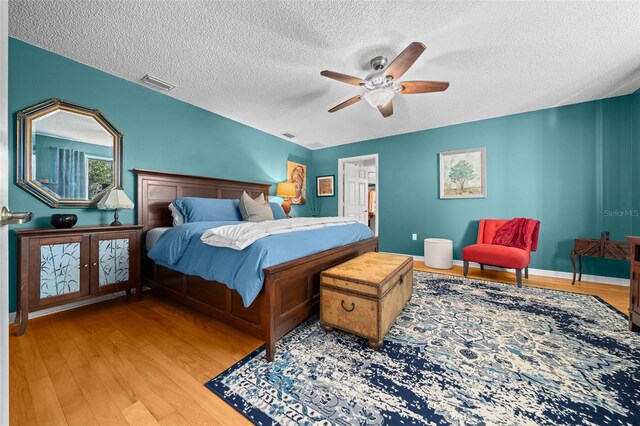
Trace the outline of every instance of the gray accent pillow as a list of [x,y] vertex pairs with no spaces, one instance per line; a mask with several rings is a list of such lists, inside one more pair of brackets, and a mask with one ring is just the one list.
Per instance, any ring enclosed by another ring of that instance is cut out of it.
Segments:
[[260,196],[255,199],[253,199],[244,191],[239,201],[239,207],[243,220],[251,222],[259,222],[267,220],[274,220],[273,212],[269,204],[265,199],[264,194],[260,194]]

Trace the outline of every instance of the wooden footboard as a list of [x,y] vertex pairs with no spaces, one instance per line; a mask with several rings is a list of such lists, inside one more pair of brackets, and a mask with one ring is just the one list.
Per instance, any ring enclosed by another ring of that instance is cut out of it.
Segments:
[[319,310],[320,273],[324,270],[369,251],[378,251],[378,237],[365,240],[336,248],[264,269],[265,276],[263,289],[249,307],[244,307],[240,295],[219,282],[205,280],[199,277],[184,274],[155,264],[149,259],[143,275],[145,284],[182,303],[194,308],[265,342],[267,360],[273,361],[276,341]]
[[275,352],[275,342],[310,316],[318,312],[319,308],[320,275],[322,271],[369,251],[378,251],[378,237],[351,244],[264,269],[265,281],[262,294],[268,309],[264,309],[262,321],[265,332],[264,337],[267,360],[272,362]]

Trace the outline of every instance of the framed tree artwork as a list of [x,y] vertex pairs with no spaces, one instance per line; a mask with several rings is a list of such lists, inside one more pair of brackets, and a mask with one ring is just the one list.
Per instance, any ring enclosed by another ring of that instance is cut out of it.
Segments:
[[287,161],[287,181],[295,184],[296,192],[296,196],[290,198],[291,204],[305,204],[306,200],[306,165],[305,165],[291,161]]
[[335,196],[334,185],[335,175],[329,175],[325,176],[317,176],[317,186],[316,191],[317,197],[331,197]]
[[439,153],[440,173],[440,199],[446,199],[475,198],[484,198],[487,196],[486,177],[486,147],[446,152]]

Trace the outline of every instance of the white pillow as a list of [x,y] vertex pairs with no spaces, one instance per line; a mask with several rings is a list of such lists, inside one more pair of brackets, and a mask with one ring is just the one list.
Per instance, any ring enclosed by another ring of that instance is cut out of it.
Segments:
[[171,212],[173,220],[172,226],[177,226],[183,224],[184,224],[184,218],[182,214],[172,202],[168,207]]
[[270,205],[265,199],[264,194],[260,194],[260,196],[255,199],[253,199],[244,191],[239,202],[239,207],[243,220],[251,222],[259,222],[267,220],[274,220],[273,212]]

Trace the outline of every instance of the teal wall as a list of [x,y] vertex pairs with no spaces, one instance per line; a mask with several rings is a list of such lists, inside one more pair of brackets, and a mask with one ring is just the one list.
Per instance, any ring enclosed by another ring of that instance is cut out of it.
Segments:
[[[135,190],[133,168],[139,168],[249,181],[275,183],[286,180],[287,159],[310,165],[311,157],[310,150],[135,84],[17,40],[9,39],[9,123],[15,123],[17,111],[51,98],[59,98],[85,106],[99,109],[124,135],[124,189],[133,200]],[[114,213],[92,209],[52,209],[13,183],[9,192],[10,207],[15,211],[34,211],[37,219],[21,227],[48,227],[51,214],[64,212],[78,214],[78,225],[109,224]],[[10,311],[15,311],[16,253],[16,236],[10,232]],[[135,223],[135,211],[121,211],[120,220],[124,223]],[[308,211],[308,206],[293,206],[292,214],[305,215]],[[10,179],[15,182],[16,174],[14,162],[10,162]],[[15,140],[15,124],[9,128],[9,141]],[[15,158],[15,145],[10,143],[9,158]]]
[[[632,105],[638,105],[637,97],[627,96],[491,119],[400,135],[314,151],[311,176],[337,174],[338,158],[379,153],[379,202],[381,250],[416,255],[423,255],[423,239],[427,237],[447,238],[454,240],[454,258],[461,259],[461,248],[476,241],[478,218],[532,217],[541,220],[540,246],[532,259],[532,268],[562,271],[571,271],[570,254],[574,237],[599,237],[601,231],[609,230],[613,239],[622,239],[632,232],[634,217],[623,212],[640,206],[632,197]],[[438,199],[438,152],[486,146],[488,198],[484,199],[465,199],[443,200]],[[628,277],[628,262],[584,259],[584,273],[618,277]],[[322,215],[337,215],[337,198],[324,198],[322,202]],[[418,241],[411,241],[411,233],[418,233]],[[633,172],[638,176],[640,165]]]
[[[337,174],[337,158],[378,153],[380,164],[380,230],[382,251],[422,255],[422,239],[428,237],[451,238],[454,242],[455,258],[460,258],[463,246],[474,242],[479,218],[527,216],[542,220],[539,252],[533,255],[532,267],[563,271],[570,271],[569,254],[574,237],[598,237],[601,230],[610,230],[612,238],[621,239],[632,233],[640,236],[640,218],[623,212],[640,210],[640,186],[631,184],[640,180],[640,92],[627,96],[538,111],[378,139],[327,149],[312,151],[151,90],[14,39],[9,39],[9,122],[14,123],[18,111],[52,97],[99,109],[124,135],[124,189],[134,199],[134,176],[130,169],[141,168],[251,181],[275,183],[286,179],[286,160],[298,161],[309,165],[310,197],[317,175]],[[488,197],[484,199],[438,200],[438,152],[487,146]],[[51,209],[14,184],[9,192],[10,206],[14,211],[35,211],[36,219],[25,227],[49,226],[50,214],[65,212],[78,214],[80,225],[109,224],[113,213],[89,209]],[[628,265],[622,262],[585,259],[585,273],[622,277],[628,276]],[[10,310],[15,311],[16,237],[10,234]],[[337,214],[337,201],[337,197],[318,199],[324,216]],[[125,223],[134,223],[135,211],[122,211],[121,220]],[[306,206],[293,206],[294,215],[307,215],[310,209]],[[10,178],[15,182],[15,165],[10,161]],[[8,136],[15,141],[15,129],[12,125]],[[9,144],[11,157],[15,159],[14,144]],[[419,241],[411,241],[411,233],[419,234]]]

